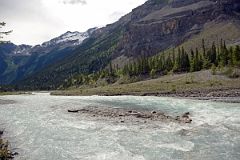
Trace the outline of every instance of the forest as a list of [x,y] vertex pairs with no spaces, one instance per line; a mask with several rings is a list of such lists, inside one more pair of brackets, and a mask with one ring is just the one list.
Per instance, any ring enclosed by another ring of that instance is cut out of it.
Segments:
[[[209,49],[205,47],[205,41],[206,40],[202,39],[202,43],[200,47],[187,51],[182,47],[174,48],[167,52],[162,52],[156,55],[151,57],[147,57],[146,55],[142,55],[137,58],[133,61],[127,64],[122,68],[120,68],[116,65],[111,63],[104,69],[94,73],[88,74],[82,74],[76,75],[66,80],[64,84],[60,87],[63,89],[73,86],[90,85],[98,85],[98,82],[103,79],[109,84],[114,83],[122,77],[128,77],[128,79],[133,79],[137,77],[141,77],[154,78],[172,73],[181,74],[179,73],[193,72],[211,69],[212,74],[216,74],[216,70],[221,70],[225,67],[229,67],[230,71],[232,68],[239,67],[240,63],[240,47],[239,45],[227,47],[225,41],[221,40],[218,46],[214,41]],[[233,72],[229,75],[233,78],[240,76]]]

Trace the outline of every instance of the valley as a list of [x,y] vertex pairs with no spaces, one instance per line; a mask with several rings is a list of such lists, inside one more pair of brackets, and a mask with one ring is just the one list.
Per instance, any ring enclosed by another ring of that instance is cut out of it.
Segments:
[[[29,65],[20,67],[19,71],[19,75],[26,75],[18,80],[11,80],[6,79],[5,82],[16,85],[19,90],[53,90],[57,89],[67,81],[74,77],[82,74],[87,75],[109,69],[110,64],[117,69],[133,63],[144,57],[148,58],[151,57],[164,54],[166,58],[171,53],[174,48],[176,53],[183,47],[190,60],[191,52],[191,48],[196,53],[196,48],[198,48],[199,56],[205,54],[210,57],[212,45],[215,44],[217,54],[223,53],[222,47],[224,42],[224,50],[239,45],[240,28],[239,11],[239,2],[235,0],[228,1],[224,0],[215,1],[211,0],[171,1],[163,1],[149,0],[142,5],[134,9],[114,23],[109,24],[104,27],[88,30],[91,34],[81,44],[76,47],[70,47],[63,50],[54,48],[52,53],[47,53],[43,47],[41,51],[46,52],[43,56],[38,56],[43,54],[37,53],[35,57],[28,61]],[[75,42],[69,41],[57,46],[61,48],[65,45],[73,46]],[[6,73],[15,73],[17,67],[12,64],[12,69]],[[204,40],[206,54],[202,48],[202,41]],[[224,62],[223,67],[230,64],[228,62]],[[15,79],[19,76],[15,75]],[[160,72],[160,69],[155,72]],[[208,70],[211,66],[206,68]]]
[[114,1],[69,0],[24,0],[20,2],[16,0],[9,1],[1,0],[0,5],[0,160],[78,160],[204,160],[239,160],[240,154],[240,118],[240,0],[141,0]]
[[71,32],[69,31],[65,33],[58,37],[54,38],[49,41],[45,42],[40,45],[33,46],[27,45],[16,45],[10,42],[6,43],[0,44],[0,53],[1,59],[0,64],[1,68],[0,77],[0,83],[5,85],[12,84],[16,84],[16,82],[20,81],[27,77],[40,71],[45,68],[51,64],[63,59],[68,56],[70,56],[74,49],[84,41],[84,39],[88,38],[91,33],[96,29],[94,28],[83,33],[77,32]]

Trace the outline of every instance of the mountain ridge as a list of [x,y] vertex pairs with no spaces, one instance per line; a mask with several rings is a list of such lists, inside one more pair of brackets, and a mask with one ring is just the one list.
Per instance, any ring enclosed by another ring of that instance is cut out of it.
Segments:
[[12,43],[6,43],[0,45],[0,54],[2,58],[1,63],[2,69],[0,73],[0,80],[1,84],[8,84],[16,82],[40,70],[46,66],[59,60],[71,54],[73,50],[92,34],[96,28],[92,28],[85,32],[77,32],[79,31],[72,32],[68,31],[65,33],[57,37],[43,43],[39,45],[32,46],[23,44],[21,45],[16,45]]
[[[28,86],[28,84],[32,84],[31,88],[36,86],[42,89],[55,89],[70,77],[79,74],[84,74],[96,72],[108,66],[110,62],[114,62],[114,66],[120,66],[141,56],[151,56],[172,48],[176,48],[184,44],[189,46],[188,43],[195,38],[197,43],[211,34],[211,44],[213,41],[217,42],[221,39],[226,40],[226,45],[231,45],[237,42],[236,37],[240,36],[240,29],[238,29],[239,24],[240,4],[238,0],[159,0],[148,0],[146,3],[132,10],[132,12],[124,16],[114,23],[102,28],[98,29],[85,41],[80,46],[75,49],[71,55],[60,61],[47,67],[30,77],[19,83],[20,86]],[[213,33],[208,33],[207,24],[212,24],[214,29]],[[234,34],[218,34],[222,32],[225,33],[229,29],[234,28]],[[217,24],[226,25],[225,28],[219,28]],[[121,58],[122,60],[114,61]],[[41,83],[45,81],[45,85]]]

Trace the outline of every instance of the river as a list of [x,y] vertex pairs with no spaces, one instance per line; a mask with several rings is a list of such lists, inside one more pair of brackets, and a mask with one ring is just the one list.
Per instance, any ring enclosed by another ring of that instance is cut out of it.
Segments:
[[[0,101],[11,100],[15,102],[7,104],[5,102],[0,104],[0,128],[5,128],[5,138],[9,140],[12,147],[20,154],[14,158],[20,160],[240,160],[240,104],[182,99],[158,97],[144,97],[130,96],[108,97],[93,96],[87,97],[74,97],[50,96],[49,93],[35,93],[32,95],[20,95],[2,96]],[[67,113],[68,109],[88,106],[99,106],[134,108],[140,108],[152,110],[160,110],[168,114],[173,116],[181,114],[185,112],[190,112],[193,120],[192,124],[182,124],[171,122],[161,122],[157,125],[149,124],[144,124],[116,123],[109,121],[102,121],[89,119],[78,114]]]

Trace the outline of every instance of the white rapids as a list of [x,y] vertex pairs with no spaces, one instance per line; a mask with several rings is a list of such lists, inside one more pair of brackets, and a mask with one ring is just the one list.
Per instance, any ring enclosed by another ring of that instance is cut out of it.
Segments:
[[[35,93],[32,95],[13,95],[0,97],[0,124],[0,129],[5,129],[5,138],[9,140],[14,151],[20,154],[14,158],[17,160],[204,160],[239,160],[240,156],[240,104],[236,104],[173,98],[153,97],[122,96],[116,97],[102,97],[98,96],[82,97],[73,97],[51,96],[47,93]],[[68,109],[88,106],[99,106],[135,108],[140,108],[152,110],[159,110],[169,115],[175,116],[186,112],[190,112],[193,120],[193,124],[166,123],[162,122],[158,125],[144,124],[114,123],[110,121],[97,121],[83,117],[79,114],[72,114],[67,112]],[[6,104],[1,102],[1,100],[13,100],[15,103]]]

